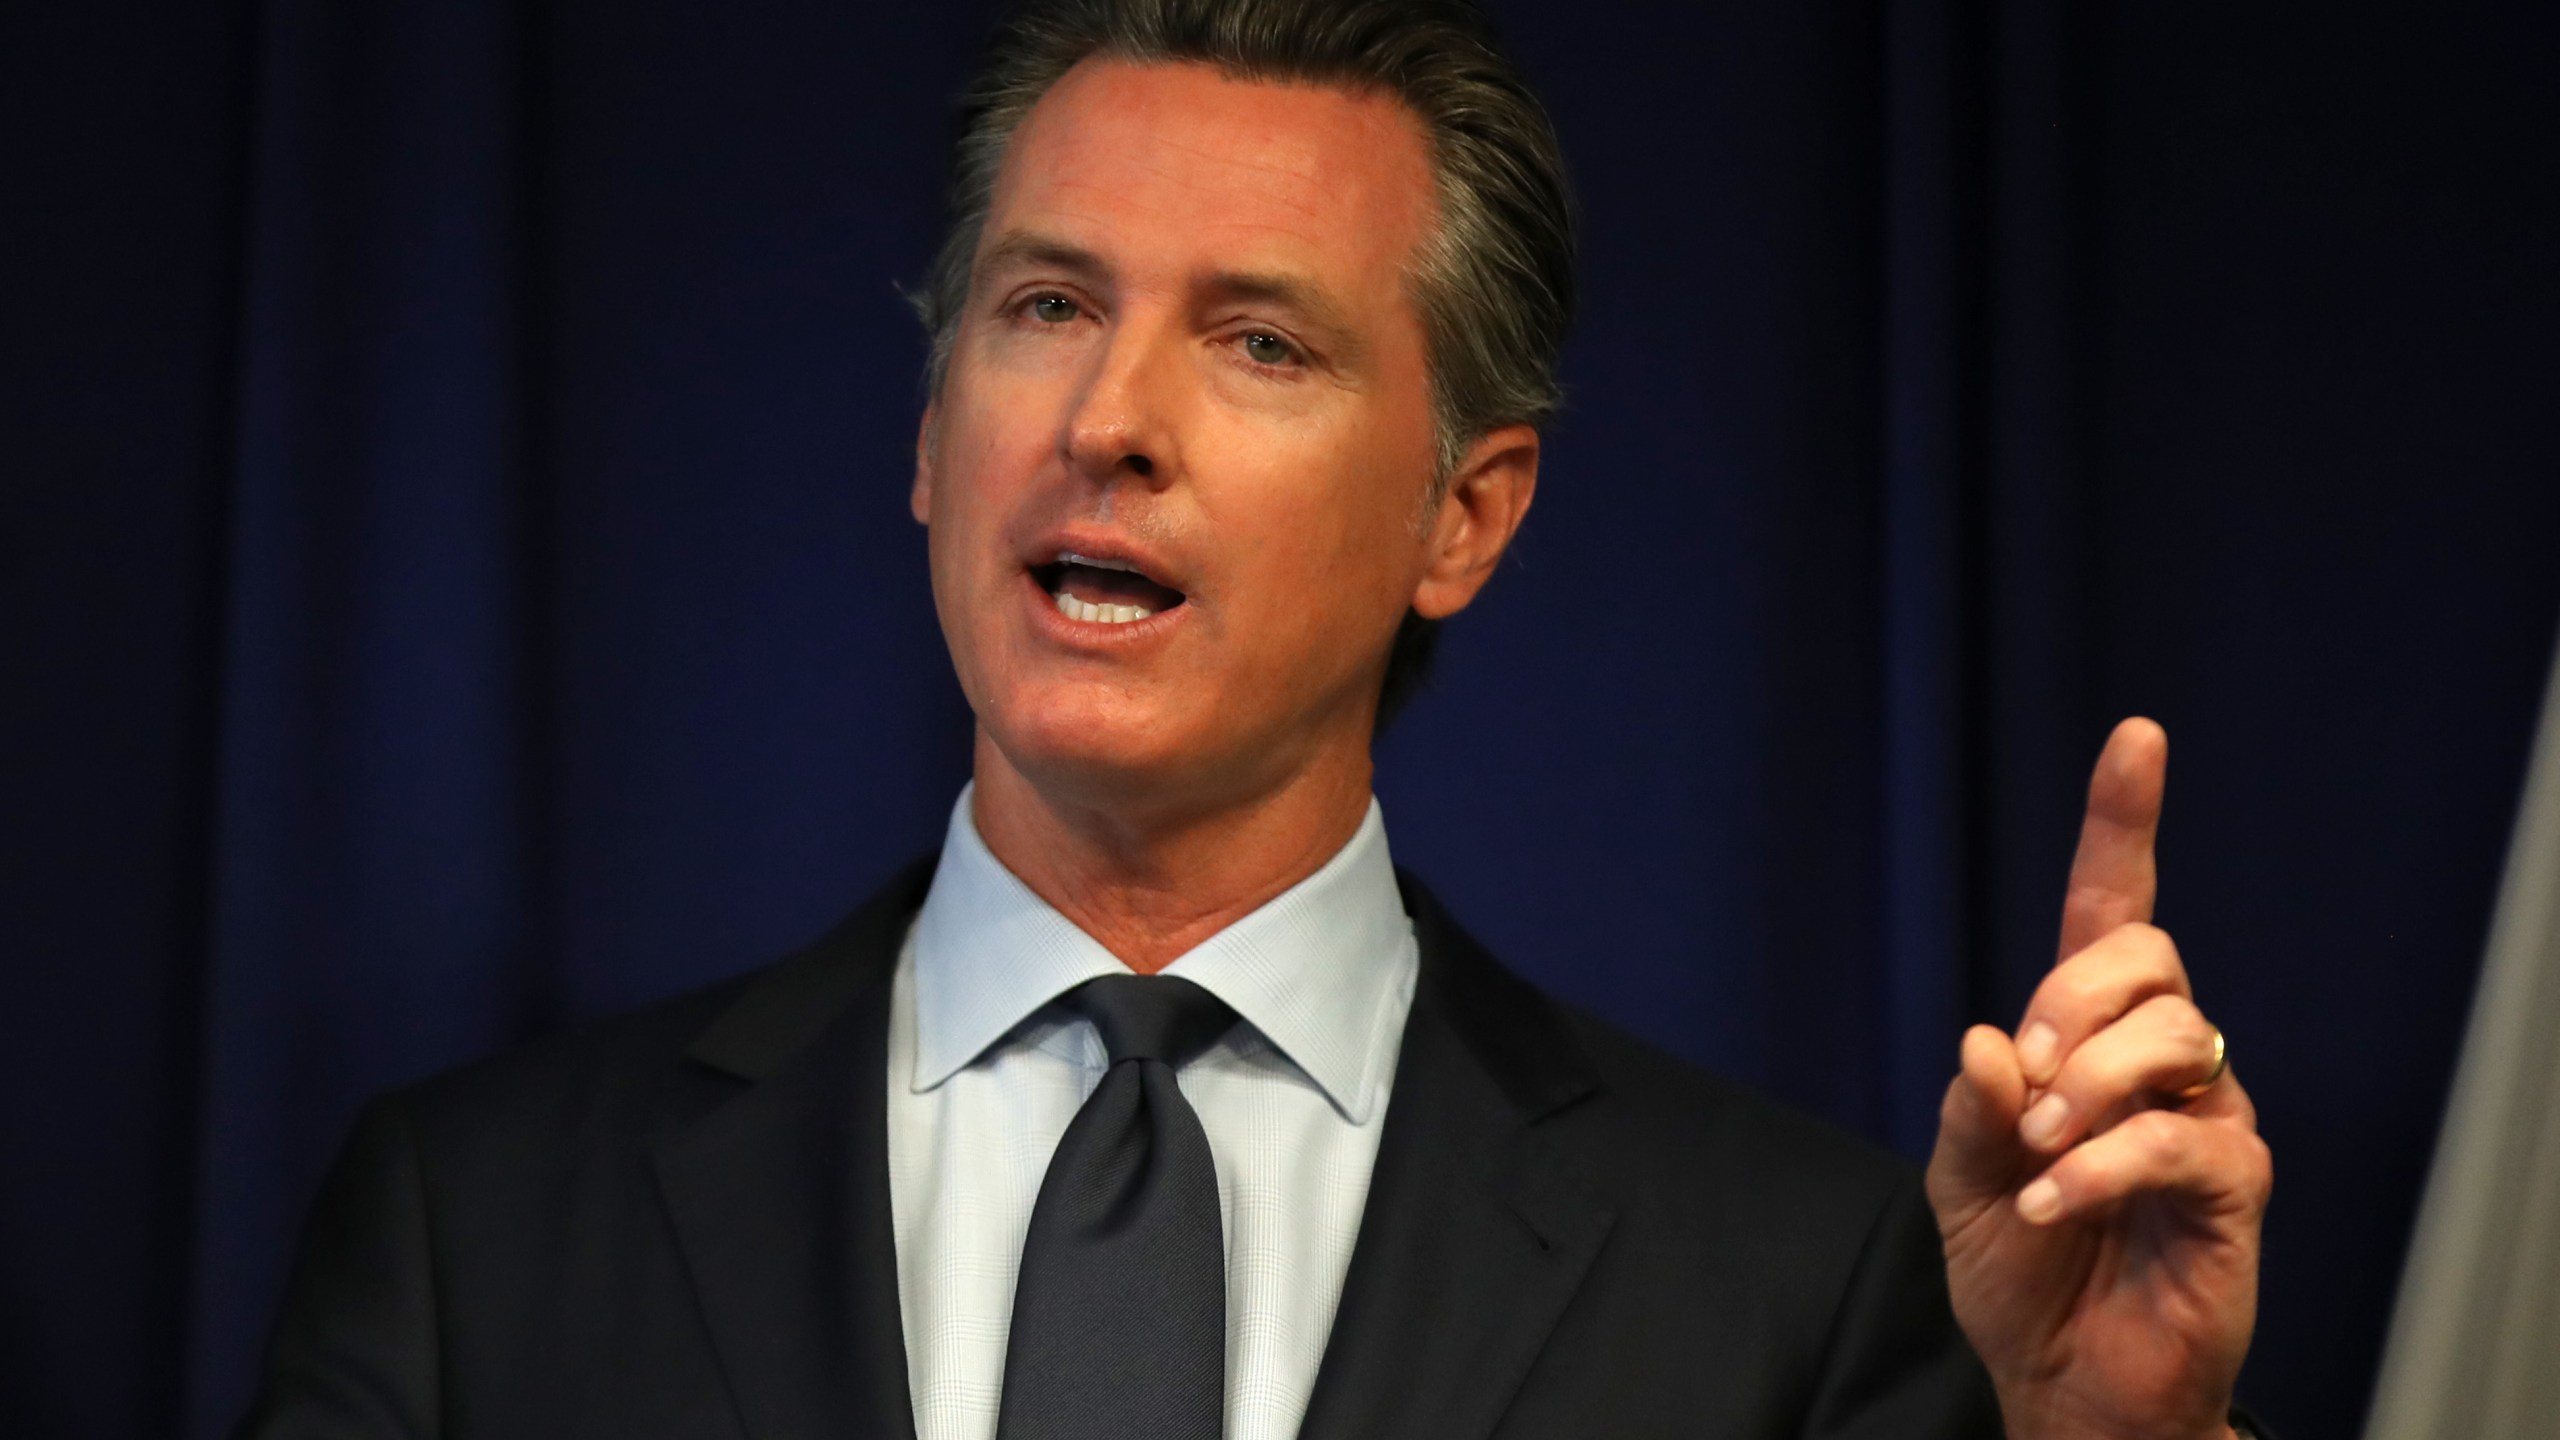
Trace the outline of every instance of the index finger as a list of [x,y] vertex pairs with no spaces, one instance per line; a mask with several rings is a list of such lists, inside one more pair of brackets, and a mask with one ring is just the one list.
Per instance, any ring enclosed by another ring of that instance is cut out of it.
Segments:
[[2164,793],[2167,752],[2166,730],[2149,718],[2135,717],[2122,721],[2111,734],[2093,770],[2083,826],[2065,894],[2058,958],[2068,958],[2125,923],[2151,921],[2157,892],[2155,846]]

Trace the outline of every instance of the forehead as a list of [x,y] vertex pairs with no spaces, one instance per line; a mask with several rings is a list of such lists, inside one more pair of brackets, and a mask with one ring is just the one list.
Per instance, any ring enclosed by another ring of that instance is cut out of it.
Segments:
[[1234,79],[1209,66],[1087,60],[1054,85],[1035,106],[1007,148],[985,234],[1034,229],[1110,257],[1191,255],[1223,265],[1274,264],[1332,274],[1342,282],[1397,277],[1436,209],[1427,141],[1411,111],[1391,97],[1323,86]]

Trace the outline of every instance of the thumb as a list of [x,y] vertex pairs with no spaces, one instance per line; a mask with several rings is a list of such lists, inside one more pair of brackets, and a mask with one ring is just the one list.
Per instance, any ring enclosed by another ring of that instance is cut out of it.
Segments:
[[1940,1127],[1927,1175],[1928,1193],[1943,1225],[1951,1229],[1987,1203],[2002,1201],[2023,1178],[2031,1158],[2016,1129],[2027,1098],[2027,1086],[2010,1036],[1995,1027],[1977,1024],[1963,1038],[1960,1072],[1949,1085],[1942,1107]]

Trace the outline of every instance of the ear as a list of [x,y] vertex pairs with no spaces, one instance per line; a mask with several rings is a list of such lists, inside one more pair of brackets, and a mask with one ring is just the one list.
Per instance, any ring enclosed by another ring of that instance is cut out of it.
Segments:
[[1464,609],[1488,580],[1529,509],[1534,494],[1540,455],[1540,437],[1533,427],[1512,424],[1486,433],[1467,449],[1428,525],[1426,569],[1413,597],[1412,608],[1426,619],[1439,620]]
[[933,473],[935,406],[929,403],[920,418],[915,447],[915,467],[910,496],[910,512],[919,524],[930,526]]

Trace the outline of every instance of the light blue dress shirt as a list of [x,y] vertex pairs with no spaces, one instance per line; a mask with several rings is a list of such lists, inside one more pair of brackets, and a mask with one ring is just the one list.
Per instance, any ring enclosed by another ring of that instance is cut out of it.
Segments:
[[[1164,972],[1192,979],[1230,1005],[1245,1022],[1180,1070],[1179,1085],[1202,1119],[1218,1173],[1228,1289],[1226,1434],[1230,1440],[1285,1440],[1298,1432],[1356,1238],[1417,969],[1417,947],[1395,880],[1376,801],[1352,839],[1317,872],[1174,961]],[[889,1171],[904,1336],[919,1440],[988,1440],[995,1428],[1016,1272],[1036,1193],[1060,1136],[1107,1066],[1091,1023],[1051,1002],[1085,980],[1126,971],[1121,962],[1003,867],[977,835],[965,789],[955,808],[931,889],[903,948],[894,982],[887,1066]]]

